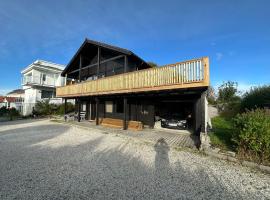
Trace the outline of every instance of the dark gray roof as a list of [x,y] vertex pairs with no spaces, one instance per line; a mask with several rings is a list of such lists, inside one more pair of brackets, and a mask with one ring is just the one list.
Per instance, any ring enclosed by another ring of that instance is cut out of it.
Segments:
[[98,41],[91,40],[87,38],[86,39],[85,41],[88,43],[98,46],[113,50],[116,50],[114,51],[120,52],[124,54],[130,55],[135,54],[129,50],[115,46],[108,44],[103,43]]
[[[148,63],[131,51],[126,49],[122,48],[112,45],[97,41],[91,40],[87,38],[85,40],[76,53],[72,58],[62,73],[63,76],[74,60],[78,55],[81,50],[83,49],[86,44],[91,44],[93,45],[102,47],[107,49],[111,49],[111,50],[119,52],[129,56],[134,56],[134,57],[147,65],[148,65]],[[149,67],[151,67],[150,65]]]
[[7,96],[9,94],[15,93],[22,94],[26,92],[22,89],[16,89],[12,91],[8,93],[7,92]]

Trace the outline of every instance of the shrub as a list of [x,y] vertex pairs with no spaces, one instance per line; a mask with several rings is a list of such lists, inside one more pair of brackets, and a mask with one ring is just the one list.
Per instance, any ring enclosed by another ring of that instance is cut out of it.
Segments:
[[8,111],[8,115],[10,120],[13,120],[15,118],[13,117],[18,117],[20,115],[18,111],[14,108],[9,108]]
[[[52,115],[56,114],[59,115],[63,115],[64,113],[64,109],[65,105],[64,104],[60,104],[58,105],[49,103],[49,100],[44,100],[46,101],[40,101],[36,104],[35,109],[34,109],[32,114],[35,115],[41,116]],[[67,103],[67,113],[72,112],[75,110],[75,106],[72,103],[68,102]]]
[[269,163],[270,153],[270,116],[265,110],[259,109],[254,110],[245,112],[247,113],[238,114],[234,120],[233,129],[233,140],[238,144],[237,150],[239,155],[244,157],[250,160],[253,160],[257,162],[262,163],[266,162]]
[[270,106],[270,85],[266,86],[253,88],[248,92],[244,94],[241,104],[241,110],[244,111],[247,109],[251,110],[252,109],[259,108],[263,108],[267,106]]
[[34,110],[33,111],[33,115],[51,115],[55,113],[57,109],[57,105],[53,104],[51,104],[50,105],[49,100],[44,100],[46,101],[38,101],[36,105]]
[[[61,115],[63,115],[64,114],[65,104],[62,104],[58,105],[58,106],[56,114]],[[66,113],[74,112],[75,108],[74,104],[73,104],[69,102],[67,102],[67,106],[66,109],[67,107]]]
[[226,103],[228,104],[223,104],[223,105],[222,109],[219,109],[219,112],[222,117],[229,119],[235,117],[240,111],[241,104],[241,100],[236,98],[234,99],[236,100]]
[[4,106],[0,108],[0,116],[3,116],[7,114],[8,113],[8,109]]

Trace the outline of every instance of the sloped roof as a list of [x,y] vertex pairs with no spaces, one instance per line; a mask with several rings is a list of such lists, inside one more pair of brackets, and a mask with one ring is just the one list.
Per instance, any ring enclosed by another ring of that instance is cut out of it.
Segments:
[[[76,53],[72,58],[62,73],[63,76],[65,74],[67,70],[78,55],[85,46],[85,45],[90,44],[101,47],[115,51],[116,51],[129,56],[134,56],[134,57],[147,65],[149,65],[144,60],[131,51],[127,49],[122,48],[112,45],[97,41],[91,40],[87,38],[85,40]],[[151,67],[150,65],[149,67]]]
[[5,97],[6,101],[9,102],[15,102],[16,98],[14,97]]
[[16,89],[8,93],[7,94],[7,95],[15,93],[19,94],[23,94],[26,92],[22,89]]
[[2,103],[4,101],[5,97],[4,96],[0,96],[0,103]]

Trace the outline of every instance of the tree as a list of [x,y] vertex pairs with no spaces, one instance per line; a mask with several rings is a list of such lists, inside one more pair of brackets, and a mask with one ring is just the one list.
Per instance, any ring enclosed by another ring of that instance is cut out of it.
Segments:
[[244,111],[247,109],[249,110],[253,109],[258,108],[270,107],[270,85],[264,85],[266,86],[256,87],[252,88],[249,92],[246,92],[243,96],[243,98],[241,104],[241,110]]
[[225,117],[230,118],[236,116],[240,111],[241,99],[239,95],[238,94],[237,86],[238,86],[237,82],[228,81],[228,82],[223,83],[218,89],[218,99],[217,97],[218,108],[219,112]]
[[239,99],[239,98],[238,94],[237,96],[238,90],[237,91],[238,84],[237,82],[227,81],[229,82],[224,82],[220,87],[219,85],[218,92],[218,99],[217,99],[219,103],[227,103],[234,100]]
[[147,64],[154,68],[154,67],[158,67],[159,66],[155,63],[150,61],[148,62],[147,63]]
[[214,105],[216,104],[215,90],[214,89],[212,86],[209,86],[207,92],[207,99],[209,104]]

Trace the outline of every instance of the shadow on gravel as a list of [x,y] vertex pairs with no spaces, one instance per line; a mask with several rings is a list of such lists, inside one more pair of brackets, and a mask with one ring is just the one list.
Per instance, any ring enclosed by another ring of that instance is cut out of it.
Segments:
[[167,170],[170,166],[169,158],[168,153],[170,151],[170,147],[169,146],[165,140],[164,138],[160,138],[156,143],[154,146],[155,152],[156,152],[155,157],[155,169],[159,174],[162,171]]
[[[66,146],[58,148],[40,148],[36,146],[28,147],[30,145],[43,140],[55,137],[68,129],[67,126],[51,125],[42,127],[34,127],[28,134],[27,129],[21,129],[17,131],[24,132],[16,141],[9,138],[9,144],[12,148],[5,146],[0,151],[1,158],[0,167],[0,199],[12,199],[16,198],[23,199],[247,199],[254,198],[255,195],[246,193],[241,196],[237,188],[229,191],[219,178],[213,175],[209,176],[207,171],[197,166],[188,166],[180,160],[176,162],[170,163],[170,149],[164,140],[160,139],[153,148],[153,152],[145,152],[137,146],[135,147],[127,142],[119,145],[111,143],[106,134],[98,137],[93,136],[91,140],[77,146]],[[45,129],[49,130],[53,129],[53,133],[49,133],[45,134]]]

